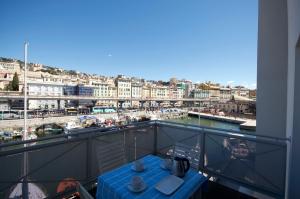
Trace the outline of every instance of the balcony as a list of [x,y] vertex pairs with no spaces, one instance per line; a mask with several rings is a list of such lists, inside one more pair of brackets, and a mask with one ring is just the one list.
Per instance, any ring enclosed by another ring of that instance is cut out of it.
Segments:
[[0,145],[0,198],[7,198],[13,192],[21,191],[21,184],[24,180],[28,182],[29,189],[37,189],[43,192],[48,198],[62,198],[62,195],[67,195],[75,191],[69,187],[77,180],[89,190],[95,190],[96,178],[103,173],[134,160],[135,155],[139,158],[149,154],[153,154],[164,157],[171,152],[175,144],[181,144],[192,147],[199,153],[193,160],[197,160],[193,165],[210,178],[209,187],[203,194],[205,198],[216,198],[214,193],[227,194],[236,194],[245,197],[260,197],[264,195],[277,198],[283,198],[285,193],[286,157],[286,153],[288,140],[262,136],[258,136],[220,129],[202,127],[194,125],[187,125],[163,121],[149,121],[125,127],[118,130],[102,132],[96,128],[91,128],[73,132],[72,134],[41,138],[37,140],[22,141]]

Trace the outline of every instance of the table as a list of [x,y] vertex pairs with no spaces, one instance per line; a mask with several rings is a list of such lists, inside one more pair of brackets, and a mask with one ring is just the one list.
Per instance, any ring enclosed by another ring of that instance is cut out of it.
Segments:
[[[138,173],[131,170],[133,163],[129,163],[118,168],[114,170],[108,172],[98,177],[98,182],[96,198],[99,199],[113,199],[136,198],[154,198],[165,199],[170,198],[175,199],[182,199],[191,197],[206,181],[207,183],[207,178],[200,174],[195,170],[191,169],[187,172],[184,178],[183,178],[185,182],[183,184],[178,190],[171,195],[167,196],[155,189],[155,185],[166,176],[170,175],[169,171],[161,169],[160,164],[162,159],[156,156],[152,155],[148,155],[141,159],[143,159],[144,164],[146,168],[143,172]],[[147,185],[147,189],[140,193],[133,193],[127,189],[127,184],[131,181],[131,177],[136,175],[141,176]]]

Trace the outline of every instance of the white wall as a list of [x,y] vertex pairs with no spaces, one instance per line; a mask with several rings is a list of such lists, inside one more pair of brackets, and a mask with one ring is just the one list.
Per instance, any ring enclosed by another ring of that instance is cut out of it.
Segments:
[[[286,134],[287,119],[288,69],[288,19],[287,0],[260,0],[259,5],[258,43],[257,72],[257,125],[256,130],[257,134],[262,135],[285,138]],[[285,180],[285,176],[278,176],[275,171],[284,169],[281,164],[276,165],[272,164],[277,161],[284,161],[286,160],[281,160],[274,154],[270,154],[266,160],[265,156],[256,156],[255,168],[259,173],[263,173],[265,178],[277,185],[285,186],[282,184]],[[256,148],[257,152],[264,150],[264,146],[259,144]],[[269,172],[272,168],[273,172]],[[264,174],[271,174],[267,176]]]
[[[299,187],[300,183],[300,157],[298,153],[300,152],[300,59],[300,0],[260,0],[259,5],[258,64],[257,116],[257,134],[291,138],[291,144],[288,144],[287,159],[286,198],[300,198],[300,191]],[[256,164],[256,167],[261,169],[265,166]]]
[[287,49],[288,45],[287,28],[287,7],[286,0],[260,0],[259,5],[259,21],[258,44],[258,54],[257,83],[258,87],[257,92],[257,134],[281,137],[285,137],[286,121],[287,82],[287,75],[288,53]]
[[289,72],[288,91],[288,99],[287,130],[287,136],[291,136],[292,140],[291,147],[288,160],[289,161],[288,170],[288,185],[289,191],[287,197],[290,198],[300,198],[300,191],[299,187],[300,183],[300,159],[299,155],[300,149],[300,88],[300,0],[288,0],[288,27],[289,33],[288,48],[289,52],[288,63]]

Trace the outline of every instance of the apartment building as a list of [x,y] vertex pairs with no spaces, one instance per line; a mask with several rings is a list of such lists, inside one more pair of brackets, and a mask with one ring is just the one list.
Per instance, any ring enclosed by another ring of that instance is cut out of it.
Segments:
[[8,71],[13,73],[18,72],[16,73],[20,73],[21,68],[19,63],[17,62],[0,62],[0,70],[4,71]]
[[236,87],[235,87],[231,89],[231,94],[233,95],[242,96],[240,97],[245,97],[249,98],[249,94],[250,90],[247,88],[239,86],[238,86]]
[[183,88],[170,88],[170,92],[169,90],[170,96],[169,94],[170,98],[171,99],[181,99],[183,98],[185,93]]
[[170,92],[169,87],[165,86],[154,86],[152,87],[151,88],[151,98],[164,99],[168,99],[170,95]]
[[208,99],[209,97],[209,90],[197,89],[193,89],[195,90],[192,90],[190,96],[192,97],[190,98],[203,99]]
[[230,100],[232,95],[231,94],[231,89],[230,88],[222,87],[220,89],[220,100],[221,100],[225,101]]
[[122,77],[118,77],[116,80],[117,92],[118,97],[121,98],[131,98],[131,80],[127,78]]
[[105,98],[109,97],[109,87],[110,85],[106,83],[102,82],[100,83],[96,83],[94,81],[92,85],[94,86],[94,91],[93,95],[96,97]]
[[[62,84],[58,84],[43,82],[28,82],[27,86],[28,88],[28,95],[37,96],[62,96],[63,94],[63,86]],[[63,108],[64,106],[64,101],[54,100],[29,100],[28,103],[28,108],[31,109],[54,109]]]
[[132,93],[131,97],[134,98],[142,98],[143,92],[143,88],[141,83],[132,83],[131,91]]
[[142,88],[142,97],[143,99],[147,99],[151,98],[151,90],[150,85],[144,85]]

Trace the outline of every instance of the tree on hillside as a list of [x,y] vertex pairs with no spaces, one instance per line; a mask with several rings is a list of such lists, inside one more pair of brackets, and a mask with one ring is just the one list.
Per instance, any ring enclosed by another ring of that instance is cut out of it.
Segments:
[[10,83],[6,85],[4,89],[4,90],[9,91],[18,91],[19,89],[19,81],[17,73],[15,73],[12,81],[8,82]]
[[17,72],[15,72],[13,79],[11,83],[12,90],[15,91],[19,91],[19,80]]

